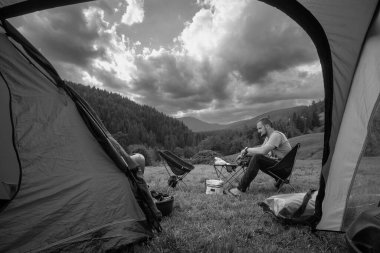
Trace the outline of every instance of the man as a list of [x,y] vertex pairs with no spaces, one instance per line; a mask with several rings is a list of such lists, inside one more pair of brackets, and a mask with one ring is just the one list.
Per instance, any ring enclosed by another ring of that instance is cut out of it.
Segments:
[[[147,204],[150,208],[144,207],[144,212],[148,212],[155,217],[156,220],[161,221],[162,217],[162,213],[158,209],[153,199],[149,190],[149,187],[144,179],[143,175],[145,168],[145,157],[141,154],[138,153],[131,156],[125,152],[125,151],[122,147],[115,139],[111,137],[109,139],[112,144],[114,148],[116,148],[119,153],[122,157],[123,160],[127,163],[129,171],[131,172],[134,177],[138,189],[134,189],[145,197]],[[153,220],[152,221],[155,227],[161,229],[160,224]]]
[[[248,167],[246,171],[242,177],[237,188],[233,188],[228,191],[235,196],[239,196],[246,191],[250,184],[256,176],[259,170],[265,172],[269,171],[266,169],[276,164],[280,160],[291,150],[291,146],[288,140],[284,134],[274,129],[271,121],[267,118],[263,118],[258,121],[257,126],[258,133],[263,137],[266,137],[262,145],[257,147],[247,148],[242,150],[239,156],[241,157],[247,155],[252,156],[249,163]],[[282,171],[270,171],[282,178]],[[280,186],[280,182],[278,180],[275,185],[277,189]]]

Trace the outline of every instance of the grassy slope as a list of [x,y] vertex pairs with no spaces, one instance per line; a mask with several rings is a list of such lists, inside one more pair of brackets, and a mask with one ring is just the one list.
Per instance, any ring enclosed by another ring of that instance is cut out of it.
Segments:
[[[138,248],[138,252],[250,252],[345,252],[347,248],[342,234],[323,232],[312,233],[308,227],[298,226],[285,226],[268,214],[264,214],[257,203],[277,193],[273,187],[273,180],[268,176],[260,172],[246,195],[239,200],[228,195],[205,195],[205,179],[216,179],[213,166],[207,165],[197,165],[195,169],[186,177],[185,181],[188,186],[187,191],[176,190],[171,192],[175,197],[174,212],[168,217],[164,218],[162,225],[164,231],[147,244]],[[320,160],[297,160],[292,180],[292,184],[298,192],[305,192],[311,188],[318,188],[318,181],[320,166]],[[151,189],[165,192],[168,176],[163,166],[147,167],[145,177]],[[283,193],[289,192],[291,187],[285,186]]]
[[301,145],[297,155],[297,159],[303,160],[312,159],[322,159],[323,149],[323,145],[324,133],[315,133],[313,134],[308,134],[300,136],[295,137],[290,139],[289,140],[292,146],[296,144],[296,143],[300,143]]

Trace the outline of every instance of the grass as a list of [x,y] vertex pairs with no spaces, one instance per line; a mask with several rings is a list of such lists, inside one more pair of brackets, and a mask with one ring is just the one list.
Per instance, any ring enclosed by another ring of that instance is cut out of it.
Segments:
[[[347,252],[343,234],[319,231],[313,234],[307,226],[285,226],[268,214],[264,214],[257,203],[268,197],[276,194],[273,184],[273,180],[268,176],[260,172],[248,191],[240,200],[228,195],[205,195],[205,179],[217,179],[212,165],[197,165],[195,169],[184,179],[188,187],[186,191],[176,190],[170,192],[175,198],[173,213],[162,221],[163,232],[157,235],[150,241],[144,245],[138,247],[138,252]],[[311,188],[318,189],[318,180],[320,168],[320,160],[297,160],[291,182],[298,192],[305,192]],[[145,178],[151,189],[166,192],[168,175],[163,166],[146,167]],[[285,185],[284,193],[290,192],[290,187]]]
[[301,147],[299,150],[297,154],[297,158],[302,160],[317,159],[322,159],[323,149],[323,145],[324,133],[315,133],[311,134],[308,134],[295,137],[288,139],[293,147],[296,143],[301,143]]

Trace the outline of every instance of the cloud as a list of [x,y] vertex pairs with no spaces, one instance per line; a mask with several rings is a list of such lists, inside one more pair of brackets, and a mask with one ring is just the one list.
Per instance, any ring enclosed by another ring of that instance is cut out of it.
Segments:
[[227,96],[219,86],[208,85],[215,83],[217,78],[220,85],[227,85],[228,81],[228,75],[218,75],[214,76],[209,73],[210,67],[208,61],[199,62],[190,57],[173,53],[162,48],[160,51],[151,52],[147,55],[141,55],[137,57],[135,62],[137,71],[135,72],[134,79],[132,83],[133,91],[141,95],[139,102],[150,105],[174,114],[177,110],[200,109],[207,106],[214,100],[224,100]]
[[142,23],[144,18],[144,1],[142,0],[126,0],[126,1],[128,4],[125,14],[122,17],[121,22],[125,24],[130,26],[136,23]]
[[[31,14],[23,17],[22,22],[18,21],[20,31],[39,48],[46,57],[51,60],[53,64],[61,75],[62,78],[85,84],[96,85],[114,91],[118,92],[125,89],[126,84],[130,79],[130,74],[134,67],[133,45],[129,47],[130,42],[123,35],[119,35],[116,30],[118,24],[114,21],[109,23],[106,16],[112,14],[112,7],[106,6],[106,11],[99,7],[104,5],[99,3],[93,6],[91,5],[72,6],[45,11]],[[126,90],[126,95],[129,94]]]
[[[251,117],[269,110],[309,103],[313,99],[323,98],[322,76],[315,47],[304,31],[294,22],[277,10],[258,1],[230,0],[220,0],[198,1],[198,5],[191,4],[188,0],[165,0],[159,3],[154,0],[137,1],[118,0],[81,4],[30,14],[14,21],[20,31],[49,58],[63,78],[76,82],[92,85],[125,95],[139,103],[149,105],[167,114],[175,116],[196,116],[201,119],[212,122],[229,122]],[[180,12],[177,16],[167,9],[169,5]]]
[[213,61],[222,61],[229,66],[230,70],[239,72],[243,79],[249,84],[260,83],[273,71],[280,71],[317,60],[317,55],[311,41],[304,31],[294,22],[284,14],[275,9],[257,1],[235,1],[219,0],[217,1],[208,1],[204,4],[209,7],[198,12],[182,33],[179,39],[190,55],[199,58],[209,58]]
[[244,113],[255,117],[253,108],[259,109],[261,104],[267,107],[271,104],[294,105],[301,101],[305,102],[317,97],[321,97],[321,80],[320,69],[311,71],[311,66],[319,65],[316,51],[310,40],[301,28],[283,14],[269,6],[253,1],[217,1],[201,2],[203,8],[198,11],[182,32],[176,39],[177,47],[171,50],[164,50],[149,51],[144,55],[140,55],[135,62],[137,71],[132,82],[133,92],[140,94],[137,100],[141,103],[153,106],[164,112],[177,115],[195,115],[199,118],[209,120],[220,112],[219,120],[227,122],[237,120]]
[[99,30],[106,25],[94,17],[92,20],[97,20],[92,23],[87,23],[85,13],[79,8],[72,6],[61,9],[54,9],[47,11],[34,13],[24,17],[24,21],[20,31],[30,40],[46,55],[55,62],[70,63],[82,67],[86,67],[92,59],[105,57],[105,48],[97,48],[90,46],[100,37]]

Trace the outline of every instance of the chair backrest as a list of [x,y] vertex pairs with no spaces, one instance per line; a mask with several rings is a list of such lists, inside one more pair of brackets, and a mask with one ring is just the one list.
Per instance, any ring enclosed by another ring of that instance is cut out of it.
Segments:
[[282,175],[281,175],[283,179],[289,178],[291,175],[294,165],[297,152],[300,146],[300,143],[298,143],[285,155],[286,156],[273,166],[272,165],[271,169],[280,172],[280,170]]
[[175,175],[182,175],[189,172],[194,169],[194,166],[191,164],[183,160],[182,159],[171,152],[167,150],[162,150],[164,151],[158,151],[159,155],[164,159],[172,171]]

